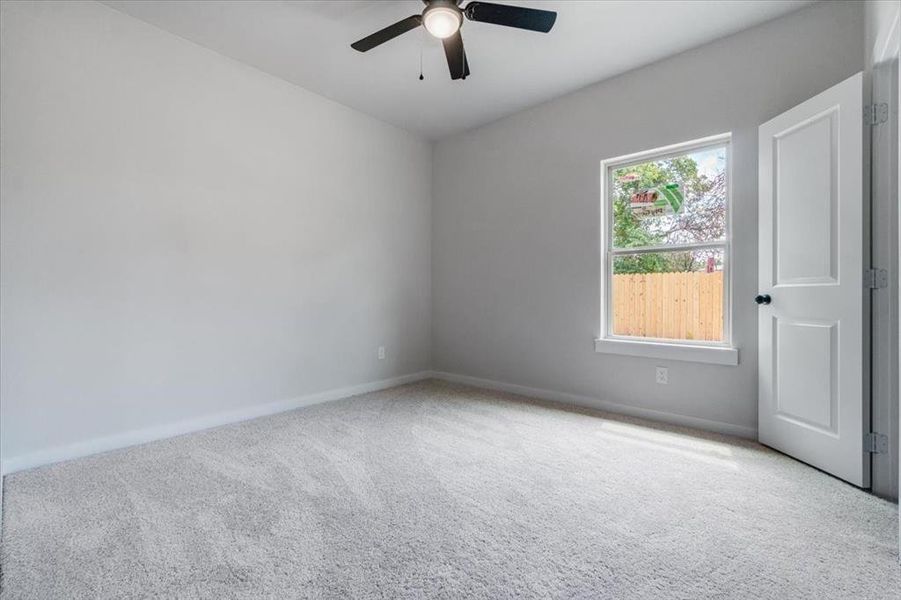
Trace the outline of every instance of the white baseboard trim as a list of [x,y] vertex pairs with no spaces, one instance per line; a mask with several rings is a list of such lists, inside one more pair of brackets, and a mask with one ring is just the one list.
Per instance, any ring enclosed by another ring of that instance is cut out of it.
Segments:
[[712,420],[604,401],[597,398],[566,393],[446,372],[432,371],[432,378],[487,389],[508,392],[548,401],[568,404],[591,409],[596,409],[654,421],[693,428],[750,439],[757,439],[757,429],[753,428]]
[[0,464],[0,476],[32,468],[136,445],[283,412],[303,407],[385,389],[430,378],[431,372],[423,371],[407,375],[310,394],[290,399],[215,413],[171,423],[101,437],[6,458]]
[[173,423],[134,430],[41,450],[4,459],[0,463],[0,476],[32,468],[141,444],[287,411],[303,407],[385,389],[431,378],[488,389],[508,392],[544,400],[603,410],[615,413],[751,439],[757,439],[757,429],[727,423],[609,402],[595,398],[440,371],[423,371],[407,375],[315,393],[285,400],[206,415]]

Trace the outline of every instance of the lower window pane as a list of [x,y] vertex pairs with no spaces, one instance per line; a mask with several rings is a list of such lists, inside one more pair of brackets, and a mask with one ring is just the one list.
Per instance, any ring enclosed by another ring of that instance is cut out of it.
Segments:
[[724,251],[720,249],[697,250],[619,255],[615,256],[612,283],[612,331],[614,335],[647,338],[700,341],[723,341],[724,317],[723,311],[724,301]]

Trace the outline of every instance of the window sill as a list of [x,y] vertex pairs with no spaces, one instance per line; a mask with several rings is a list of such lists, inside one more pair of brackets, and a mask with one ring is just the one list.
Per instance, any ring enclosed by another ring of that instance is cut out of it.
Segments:
[[678,343],[668,343],[656,341],[642,341],[604,338],[595,340],[595,351],[599,353],[624,355],[631,356],[732,366],[738,365],[738,349],[724,346],[707,346]]

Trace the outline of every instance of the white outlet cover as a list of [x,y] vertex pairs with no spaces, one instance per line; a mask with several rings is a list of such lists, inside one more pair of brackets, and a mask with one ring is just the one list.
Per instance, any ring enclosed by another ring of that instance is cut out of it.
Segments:
[[657,366],[656,369],[656,382],[659,384],[668,384],[668,367],[661,367]]
[[378,359],[381,360],[385,359],[386,353],[385,347],[381,345],[378,349]]

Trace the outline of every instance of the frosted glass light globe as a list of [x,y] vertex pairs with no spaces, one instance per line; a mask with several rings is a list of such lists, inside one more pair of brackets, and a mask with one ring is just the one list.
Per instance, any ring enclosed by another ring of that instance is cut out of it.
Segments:
[[455,34],[460,28],[462,19],[460,13],[452,8],[441,6],[437,6],[426,11],[424,15],[424,26],[430,34],[440,39],[445,39]]

